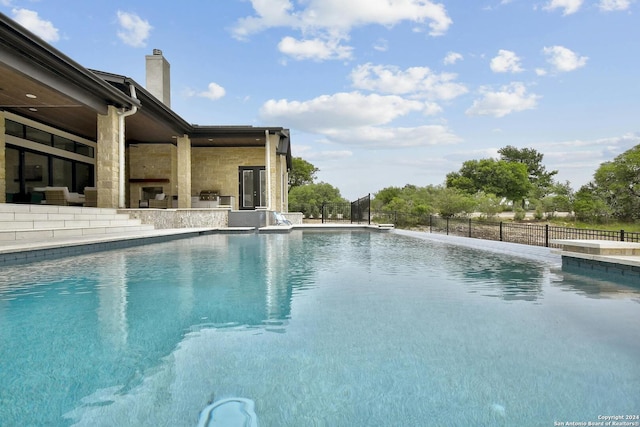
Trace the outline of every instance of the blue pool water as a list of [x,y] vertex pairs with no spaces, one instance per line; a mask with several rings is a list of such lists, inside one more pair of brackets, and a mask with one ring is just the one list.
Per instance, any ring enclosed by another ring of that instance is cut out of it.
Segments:
[[289,235],[216,235],[5,268],[0,276],[0,426],[196,426],[201,409],[220,399],[239,398],[252,400],[260,426],[373,426],[554,425],[554,421],[597,421],[599,416],[637,414],[640,410],[640,289],[564,273],[554,264],[391,234],[361,232],[345,233],[293,233]]

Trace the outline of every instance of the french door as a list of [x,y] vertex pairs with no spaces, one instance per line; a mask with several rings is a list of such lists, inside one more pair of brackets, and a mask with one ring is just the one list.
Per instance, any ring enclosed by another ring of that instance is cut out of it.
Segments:
[[239,169],[239,180],[240,190],[239,188],[240,199],[239,208],[246,210],[253,209],[266,206],[266,176],[265,167],[253,167],[241,166]]

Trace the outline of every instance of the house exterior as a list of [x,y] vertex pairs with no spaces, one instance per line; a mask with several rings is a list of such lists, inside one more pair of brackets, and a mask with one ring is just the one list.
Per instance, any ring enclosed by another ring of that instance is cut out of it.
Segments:
[[145,87],[127,76],[86,69],[4,15],[0,14],[0,190],[0,203],[41,203],[43,186],[67,186],[70,192],[83,193],[86,187],[97,187],[97,207],[122,208],[148,207],[148,200],[164,194],[167,207],[182,208],[223,206],[233,209],[264,209],[287,212],[288,172],[291,166],[290,131],[281,127],[226,126],[203,126],[190,124],[170,108],[170,65],[158,49],[146,57],[147,79]]

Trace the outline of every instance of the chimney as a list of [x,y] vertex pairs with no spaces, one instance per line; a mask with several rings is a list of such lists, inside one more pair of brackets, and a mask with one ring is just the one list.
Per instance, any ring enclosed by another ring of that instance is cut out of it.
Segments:
[[146,89],[158,99],[164,103],[167,107],[171,108],[170,93],[170,65],[163,55],[161,49],[153,49],[153,55],[146,55]]

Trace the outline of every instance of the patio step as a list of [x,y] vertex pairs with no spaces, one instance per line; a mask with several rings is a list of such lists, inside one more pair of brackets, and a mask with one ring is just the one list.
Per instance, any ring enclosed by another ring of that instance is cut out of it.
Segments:
[[45,240],[66,237],[135,232],[153,230],[155,226],[142,224],[140,219],[132,219],[126,214],[117,213],[117,209],[64,206],[16,204],[0,204],[0,242],[35,240]]

